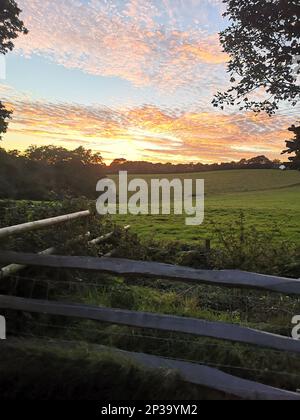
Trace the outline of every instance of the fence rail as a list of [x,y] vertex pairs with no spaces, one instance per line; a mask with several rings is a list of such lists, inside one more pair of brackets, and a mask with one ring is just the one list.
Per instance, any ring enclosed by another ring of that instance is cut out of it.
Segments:
[[8,227],[2,228],[0,230],[0,239],[10,236],[14,235],[28,232],[45,228],[52,226],[81,218],[90,216],[90,212],[91,211],[88,210],[79,212],[46,219],[26,223]]
[[183,333],[247,344],[284,351],[300,353],[300,342],[286,337],[222,322],[210,322],[199,319],[165,315],[116,309],[71,303],[65,303],[32,299],[27,299],[0,295],[0,308],[21,311],[86,319],[146,329],[152,329],[171,332]]
[[300,400],[300,394],[295,393],[279,389],[269,386],[237,377],[223,372],[217,369],[195,363],[191,363],[159,357],[142,353],[123,352],[119,351],[120,353],[128,356],[146,367],[156,368],[165,368],[177,370],[185,381],[219,391],[228,395],[232,395],[243,399],[256,400]]
[[11,263],[52,268],[67,269],[74,269],[100,271],[130,277],[143,276],[153,278],[159,278],[191,283],[242,288],[246,288],[271,291],[288,295],[300,295],[300,280],[258,274],[234,270],[202,270],[160,263],[129,260],[116,258],[109,258],[81,257],[49,255],[39,255],[27,253],[19,253],[8,251],[2,251],[0,255],[0,263]]

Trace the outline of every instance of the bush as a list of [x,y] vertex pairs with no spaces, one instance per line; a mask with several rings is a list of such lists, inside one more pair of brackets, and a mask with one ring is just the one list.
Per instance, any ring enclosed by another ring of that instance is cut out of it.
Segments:
[[298,277],[300,276],[300,252],[295,245],[287,241],[279,241],[275,233],[271,231],[268,233],[258,231],[256,227],[247,225],[244,215],[242,213],[240,219],[236,224],[231,226],[231,231],[227,225],[226,233],[220,226],[215,226],[215,240],[218,244],[212,251],[210,259],[211,265],[216,269],[236,269],[272,275]]

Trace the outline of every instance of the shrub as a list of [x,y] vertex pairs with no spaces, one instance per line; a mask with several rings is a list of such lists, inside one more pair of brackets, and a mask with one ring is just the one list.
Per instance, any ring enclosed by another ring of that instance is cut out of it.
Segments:
[[297,277],[300,276],[299,251],[295,245],[287,241],[278,241],[275,231],[265,232],[258,231],[256,227],[247,225],[244,215],[241,214],[240,220],[229,229],[224,230],[219,226],[215,226],[215,239],[218,245],[213,249],[210,260],[212,266],[217,269],[236,269],[273,275]]

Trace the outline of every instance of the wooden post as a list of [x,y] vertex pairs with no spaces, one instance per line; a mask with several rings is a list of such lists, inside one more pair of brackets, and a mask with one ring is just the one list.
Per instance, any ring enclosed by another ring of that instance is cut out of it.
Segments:
[[205,242],[205,248],[207,253],[209,253],[211,250],[211,241],[210,239],[206,239]]

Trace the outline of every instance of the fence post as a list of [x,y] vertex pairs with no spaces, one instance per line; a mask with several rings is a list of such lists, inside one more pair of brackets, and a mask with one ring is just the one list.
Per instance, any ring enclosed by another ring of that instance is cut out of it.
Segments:
[[209,253],[211,250],[211,241],[210,239],[206,239],[205,242],[205,248],[207,253]]

